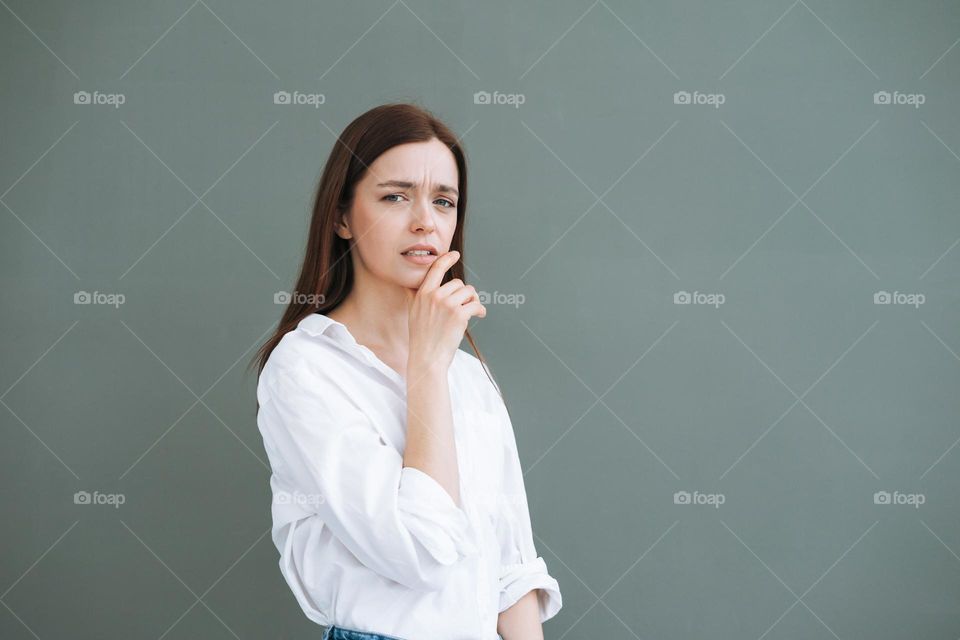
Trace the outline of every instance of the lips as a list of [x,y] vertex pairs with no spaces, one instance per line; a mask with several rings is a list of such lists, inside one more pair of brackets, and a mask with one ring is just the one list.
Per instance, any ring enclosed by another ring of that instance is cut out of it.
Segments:
[[419,265],[427,265],[432,264],[435,260],[439,260],[437,256],[432,254],[422,255],[402,254],[402,257],[409,262]]
[[401,251],[402,254],[405,254],[410,251],[427,251],[434,256],[438,255],[438,251],[433,245],[421,243],[419,243],[408,247]]

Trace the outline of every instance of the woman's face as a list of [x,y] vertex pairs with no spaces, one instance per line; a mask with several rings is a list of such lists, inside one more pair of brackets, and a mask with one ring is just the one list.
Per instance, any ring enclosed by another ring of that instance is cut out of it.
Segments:
[[[458,171],[454,155],[445,144],[435,138],[428,141],[398,145],[381,154],[371,165],[356,186],[353,204],[336,231],[343,238],[350,239],[360,267],[379,279],[411,289],[419,287],[430,265],[436,258],[449,250],[458,219]],[[405,249],[416,244],[432,245],[436,254],[423,258],[410,258],[403,255]]]

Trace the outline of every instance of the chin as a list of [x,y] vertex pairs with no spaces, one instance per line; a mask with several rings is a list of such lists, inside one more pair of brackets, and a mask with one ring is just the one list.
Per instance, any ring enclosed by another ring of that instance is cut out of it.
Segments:
[[403,275],[398,275],[391,279],[397,285],[407,289],[418,290],[422,282],[424,274],[419,275],[413,275],[405,274]]

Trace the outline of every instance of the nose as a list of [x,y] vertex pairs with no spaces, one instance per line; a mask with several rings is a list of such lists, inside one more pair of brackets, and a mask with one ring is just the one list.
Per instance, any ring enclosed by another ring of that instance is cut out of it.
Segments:
[[428,231],[433,231],[434,227],[434,214],[429,203],[418,199],[411,209],[413,218],[412,225],[415,231],[425,230]]

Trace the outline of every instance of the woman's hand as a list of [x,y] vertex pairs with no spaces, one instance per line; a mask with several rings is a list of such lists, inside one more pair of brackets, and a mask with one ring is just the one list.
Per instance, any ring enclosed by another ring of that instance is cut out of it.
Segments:
[[475,288],[456,277],[441,286],[443,276],[456,262],[460,256],[459,251],[449,251],[436,259],[431,265],[416,293],[411,293],[412,299],[409,306],[409,345],[407,379],[417,376],[419,371],[429,367],[440,367],[443,372],[447,371],[462,340],[470,318],[474,316],[485,317],[486,309],[480,302]]

